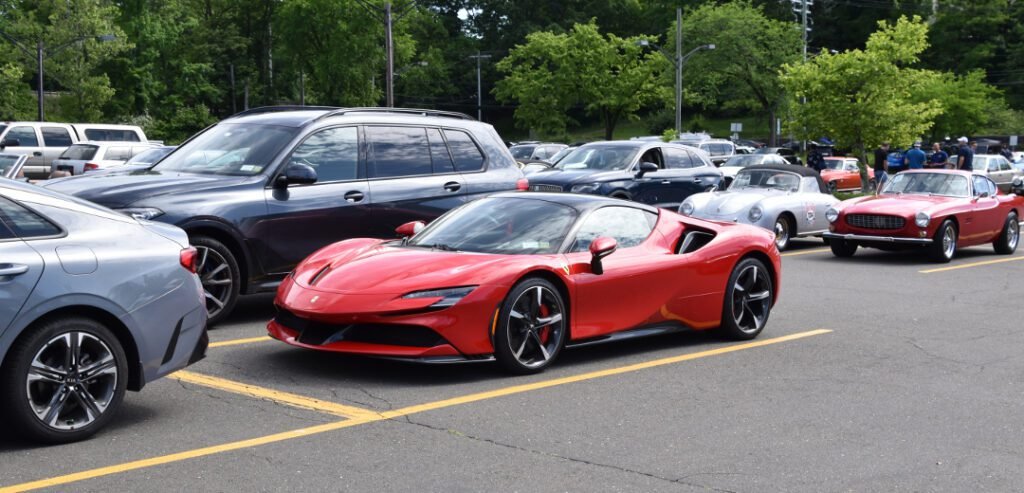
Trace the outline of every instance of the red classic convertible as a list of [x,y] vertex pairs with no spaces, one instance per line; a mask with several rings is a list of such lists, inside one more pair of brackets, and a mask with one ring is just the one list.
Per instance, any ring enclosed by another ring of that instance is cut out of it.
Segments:
[[846,200],[825,213],[831,230],[824,234],[835,256],[850,257],[861,246],[890,250],[901,248],[924,248],[933,260],[947,263],[955,255],[957,248],[992,243],[997,253],[1010,254],[1016,250],[1020,234],[1020,218],[1024,210],[1024,184],[1018,179],[1014,182],[1013,195],[1001,195],[992,181],[986,177],[963,171],[943,170],[913,170],[896,174],[887,181],[879,195]]
[[554,360],[566,344],[581,344],[688,329],[721,329],[726,337],[753,339],[763,330],[779,292],[781,261],[770,232],[753,226],[707,222],[637,203],[590,195],[531,193],[507,193],[471,202],[426,225],[410,222],[397,229],[403,240],[353,239],[327,246],[300,263],[280,286],[275,302],[279,314],[267,325],[270,336],[291,345],[318,350],[439,363],[496,359],[512,372],[525,373],[541,371]]

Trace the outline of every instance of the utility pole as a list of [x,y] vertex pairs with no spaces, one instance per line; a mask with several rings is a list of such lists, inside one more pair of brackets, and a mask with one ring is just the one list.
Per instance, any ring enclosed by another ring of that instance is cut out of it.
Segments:
[[810,0],[801,0],[801,6],[802,10],[801,15],[803,50],[803,59],[806,63],[807,58],[808,38],[808,12]]
[[384,23],[385,30],[386,78],[385,86],[386,92],[386,107],[394,107],[394,57],[393,34],[393,25],[416,6],[415,1],[411,2],[396,14],[390,1],[386,1],[383,7],[379,7],[366,0],[355,0],[367,10],[372,13],[379,16],[380,20]]
[[231,100],[232,114],[237,114],[237,103],[235,72],[233,62],[229,66],[229,72],[230,88]]
[[682,132],[682,70],[683,66],[682,55],[682,8],[676,8],[676,45],[675,49],[676,87],[676,98],[675,102],[676,108],[675,121],[676,139]]
[[304,71],[300,71],[300,106],[305,106],[305,86],[304,79],[305,81]]
[[486,58],[489,59],[493,55],[482,55],[479,50],[476,55],[468,56],[472,59],[476,59],[477,85],[478,105],[477,103],[478,115],[478,121],[483,121],[482,116],[482,90],[481,67],[481,60]]

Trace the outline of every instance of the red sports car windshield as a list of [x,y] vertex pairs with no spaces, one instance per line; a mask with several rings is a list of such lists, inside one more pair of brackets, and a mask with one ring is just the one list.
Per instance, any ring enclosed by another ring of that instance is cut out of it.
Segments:
[[944,173],[898,173],[888,180],[885,187],[882,191],[883,194],[911,194],[934,195],[957,197],[968,197],[970,192],[967,178],[961,175]]
[[568,206],[543,200],[507,198],[498,199],[486,198],[468,204],[437,220],[410,240],[408,245],[414,246],[482,253],[503,254],[548,254],[557,253],[578,215],[576,210]]

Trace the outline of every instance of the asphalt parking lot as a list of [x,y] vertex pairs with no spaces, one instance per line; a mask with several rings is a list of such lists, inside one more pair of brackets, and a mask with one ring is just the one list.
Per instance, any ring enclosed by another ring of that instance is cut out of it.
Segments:
[[966,249],[949,265],[931,264],[913,255],[861,250],[853,259],[837,259],[818,241],[803,241],[784,256],[782,297],[761,337],[749,343],[729,342],[704,333],[681,334],[569,350],[547,373],[511,378],[493,364],[423,366],[307,352],[265,338],[264,322],[273,315],[269,296],[245,298],[231,320],[210,333],[214,342],[205,361],[128,396],[117,420],[93,439],[72,445],[41,447],[0,436],[0,491],[668,491],[1024,491],[1024,379],[1021,297],[1024,255],[995,256],[990,246]]

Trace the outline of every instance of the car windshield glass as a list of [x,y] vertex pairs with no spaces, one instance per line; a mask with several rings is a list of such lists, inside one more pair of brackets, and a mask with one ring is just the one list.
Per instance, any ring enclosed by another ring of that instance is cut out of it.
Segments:
[[531,156],[535,147],[536,146],[514,146],[509,149],[515,159],[529,159]]
[[947,173],[900,173],[893,176],[887,182],[881,193],[886,194],[914,194],[937,195],[960,197],[967,197],[969,193],[969,185],[966,177]]
[[801,177],[795,173],[788,172],[769,169],[756,169],[748,168],[738,173],[729,189],[750,188],[760,188],[773,189],[785,191],[798,191],[800,186]]
[[557,252],[577,216],[576,210],[567,206],[543,200],[505,197],[479,199],[440,218],[409,241],[410,246],[495,254],[552,254]]
[[136,155],[125,162],[126,165],[133,165],[152,164],[158,161],[169,153],[174,148],[158,148],[154,149],[148,150]]
[[88,160],[93,158],[98,150],[98,146],[93,145],[75,144],[66,149],[60,156],[59,159],[74,160]]
[[221,123],[210,129],[184,144],[175,152],[159,162],[153,169],[157,171],[223,175],[247,176],[259,174],[269,166],[270,162],[295,135],[298,130],[294,128],[257,124]]
[[559,169],[569,170],[576,169],[590,169],[607,171],[614,170],[623,170],[629,167],[639,151],[639,147],[612,145],[589,145],[578,148],[563,158],[555,167]]
[[768,158],[764,155],[759,155],[748,154],[744,155],[737,155],[730,158],[721,166],[726,167],[746,167],[752,165],[760,164],[764,163]]
[[0,176],[4,176],[9,169],[11,169],[21,156],[9,155],[2,155],[0,158]]
[[576,148],[568,147],[561,150],[554,155],[547,159],[548,162],[556,164],[563,158],[573,151]]

